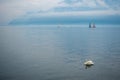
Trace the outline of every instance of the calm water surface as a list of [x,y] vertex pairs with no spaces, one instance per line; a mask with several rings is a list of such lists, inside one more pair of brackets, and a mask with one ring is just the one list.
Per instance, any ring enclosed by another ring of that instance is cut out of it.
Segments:
[[[76,27],[72,25],[71,27],[67,27],[63,26],[59,27],[55,26],[16,26],[0,27],[0,80],[120,80],[120,26],[108,25],[99,25],[97,28],[93,29],[88,28],[88,26],[78,26]],[[85,69],[84,62],[87,59],[92,59],[95,64],[95,65],[87,69]]]

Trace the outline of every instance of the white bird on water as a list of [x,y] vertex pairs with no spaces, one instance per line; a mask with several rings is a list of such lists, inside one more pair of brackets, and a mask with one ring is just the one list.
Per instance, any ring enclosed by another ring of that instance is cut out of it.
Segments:
[[83,63],[85,64],[83,65],[90,66],[94,65],[93,61],[89,60]]

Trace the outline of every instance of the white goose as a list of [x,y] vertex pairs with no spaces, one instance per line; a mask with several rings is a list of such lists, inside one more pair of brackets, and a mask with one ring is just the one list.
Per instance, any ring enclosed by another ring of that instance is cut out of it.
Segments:
[[90,66],[94,65],[93,61],[89,60],[83,63],[85,64],[83,65]]

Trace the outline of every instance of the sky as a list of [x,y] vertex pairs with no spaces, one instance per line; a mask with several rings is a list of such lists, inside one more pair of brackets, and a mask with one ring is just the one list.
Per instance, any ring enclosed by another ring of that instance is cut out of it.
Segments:
[[85,24],[90,22],[94,22],[98,24],[120,24],[120,0],[0,0],[0,25],[17,24]]

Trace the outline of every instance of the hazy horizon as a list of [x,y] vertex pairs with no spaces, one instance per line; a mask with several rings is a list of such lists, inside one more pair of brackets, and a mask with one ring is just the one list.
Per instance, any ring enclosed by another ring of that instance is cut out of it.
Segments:
[[97,24],[120,24],[120,3],[119,5],[120,1],[118,0],[0,0],[0,25],[18,25],[27,24],[25,25],[32,24],[88,24],[89,22],[93,22]]

